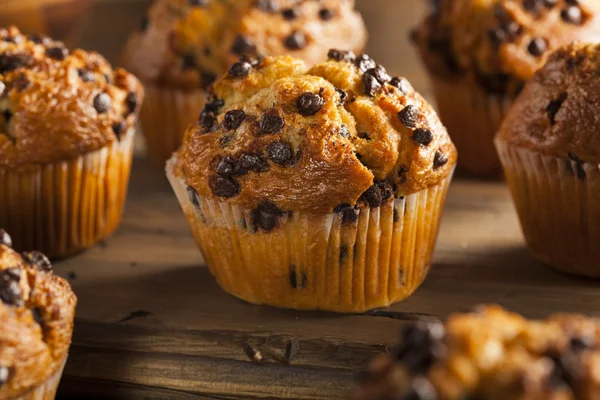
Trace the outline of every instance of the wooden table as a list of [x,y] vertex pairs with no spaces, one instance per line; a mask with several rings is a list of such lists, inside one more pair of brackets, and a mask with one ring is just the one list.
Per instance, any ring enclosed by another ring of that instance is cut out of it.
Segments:
[[[505,184],[456,180],[450,192],[434,265],[427,281],[411,298],[390,308],[361,315],[339,315],[288,311],[246,304],[223,293],[205,268],[174,196],[162,172],[139,156],[135,161],[128,206],[121,228],[114,237],[79,256],[56,264],[56,273],[69,278],[79,298],[74,339],[59,396],[63,398],[184,399],[192,398],[207,399],[342,399],[351,386],[353,376],[368,360],[383,352],[395,341],[400,327],[420,318],[434,316],[445,318],[449,313],[467,310],[479,303],[498,303],[532,317],[542,317],[557,311],[577,311],[600,316],[600,295],[597,282],[570,277],[553,272],[534,260],[525,248],[510,198]],[[368,21],[375,21],[370,51],[388,62],[392,71],[408,76],[418,88],[427,93],[426,79],[404,37],[406,32],[391,34],[391,27],[409,26],[423,10],[421,0],[358,0]],[[144,3],[99,3],[84,42],[114,58],[131,21],[143,12]],[[253,362],[248,353],[249,348],[261,351],[262,363]],[[290,357],[290,346],[297,349]]]

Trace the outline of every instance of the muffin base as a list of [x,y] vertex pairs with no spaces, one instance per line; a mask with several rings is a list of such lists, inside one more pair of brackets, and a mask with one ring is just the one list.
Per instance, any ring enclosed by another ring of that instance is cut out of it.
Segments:
[[387,306],[404,299],[413,293],[424,280],[431,264],[444,202],[451,177],[436,186],[401,199],[396,199],[376,208],[360,208],[357,222],[343,222],[339,214],[315,214],[299,212],[288,213],[278,219],[276,227],[268,233],[255,226],[251,211],[225,201],[198,197],[195,205],[189,197],[186,184],[172,173],[174,159],[167,164],[167,174],[210,271],[225,291],[248,302],[286,308],[356,313]]
[[112,234],[119,224],[125,203],[133,153],[134,130],[131,130],[118,141],[100,150],[83,155],[73,160],[25,167],[14,169],[0,169],[0,226],[10,232],[14,248],[19,251],[38,249],[53,259],[69,256],[93,245],[100,240]]
[[145,98],[140,115],[142,130],[146,143],[147,152],[151,160],[163,167],[165,163],[180,146],[188,126],[196,121],[206,101],[207,94],[204,90],[187,91],[146,83],[144,83],[145,91]]
[[587,163],[547,156],[531,150],[511,145],[497,139],[496,144],[520,219],[523,232],[529,246],[536,257],[554,268],[565,272],[592,277],[600,277],[600,199],[600,164]]
[[503,119],[513,102],[513,97],[497,95],[491,95],[473,84],[465,82],[449,82],[432,74],[433,87],[441,120],[447,128],[460,155],[458,165],[459,170],[474,176],[484,178],[501,178],[502,168],[494,144],[494,138]]
[[66,357],[61,366],[43,383],[27,391],[27,392],[17,396],[8,398],[7,400],[54,400],[56,396],[57,391],[66,363]]

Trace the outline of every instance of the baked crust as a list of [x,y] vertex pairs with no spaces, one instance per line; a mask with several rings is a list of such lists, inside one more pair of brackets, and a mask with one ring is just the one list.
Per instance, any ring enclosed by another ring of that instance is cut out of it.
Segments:
[[108,62],[97,53],[80,50],[68,51],[62,43],[45,37],[22,35],[16,27],[0,30],[0,151],[0,168],[17,168],[25,165],[40,164],[71,159],[107,146],[135,125],[138,111],[143,100],[143,88],[137,79],[122,69],[113,70]]
[[509,112],[499,131],[497,139],[502,142],[536,151],[545,155],[578,161],[586,161],[596,163],[600,161],[600,116],[597,111],[600,100],[600,45],[574,43],[554,53],[544,68],[538,71],[524,89]]
[[448,79],[455,80],[459,77],[470,79],[490,92],[515,95],[519,91],[524,81],[528,79],[546,62],[547,56],[555,50],[576,40],[591,42],[600,42],[600,2],[593,0],[440,0],[436,8],[415,32],[414,38],[428,68],[436,75]]
[[498,400],[545,400],[590,400],[597,399],[600,392],[600,353],[598,340],[600,336],[600,321],[577,315],[556,315],[542,321],[528,320],[516,314],[510,313],[497,306],[479,307],[474,313],[452,315],[444,328],[440,323],[421,323],[406,330],[403,334],[403,343],[390,354],[374,361],[361,377],[361,382],[351,397],[356,400],[381,399],[421,399],[442,400],[465,399]]
[[322,61],[330,48],[344,48],[355,51],[362,51],[366,41],[366,31],[362,18],[354,9],[354,0],[202,0],[157,0],[150,9],[141,30],[131,35],[124,52],[124,64],[142,80],[191,90],[207,87],[234,62],[242,55],[256,56],[289,54],[304,60],[310,65]]
[[411,86],[404,78],[390,78],[384,69],[366,55],[358,57],[345,52],[332,50],[330,60],[308,69],[302,61],[289,57],[272,57],[238,62],[212,86],[210,100],[201,114],[198,124],[187,131],[182,148],[177,155],[175,174],[181,177],[202,196],[225,198],[250,210],[267,201],[286,211],[331,212],[340,205],[356,205],[360,198],[373,207],[378,205],[378,199],[370,199],[373,195],[390,199],[392,190],[397,197],[411,194],[439,183],[450,174],[456,161],[456,151],[446,131],[432,108]]
[[10,240],[4,231],[0,231],[0,311],[0,398],[15,398],[43,383],[61,368],[66,358],[71,341],[75,309],[77,300],[69,285],[64,279],[53,275],[49,262],[38,253],[29,253],[27,261],[9,247]]

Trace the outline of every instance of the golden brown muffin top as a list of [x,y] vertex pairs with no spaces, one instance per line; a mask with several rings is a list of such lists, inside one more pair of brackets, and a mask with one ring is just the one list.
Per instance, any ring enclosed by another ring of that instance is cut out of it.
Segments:
[[456,151],[444,127],[432,108],[411,86],[404,78],[391,78],[383,68],[366,55],[355,57],[352,53],[331,49],[328,61],[308,69],[303,61],[289,57],[274,57],[236,62],[212,87],[210,98],[200,116],[198,124],[189,129],[177,158],[176,173],[202,196],[226,199],[250,209],[267,202],[287,211],[307,210],[328,213],[341,205],[365,203],[374,208],[395,196],[405,196],[438,184],[450,174],[456,161]]
[[576,162],[587,161],[596,163],[600,161],[600,117],[598,106],[600,102],[600,45],[582,44],[572,44],[554,53],[544,68],[538,71],[525,87],[508,114],[499,131],[498,140],[540,152],[546,155],[568,159]]
[[403,332],[402,343],[389,355],[377,359],[361,377],[360,385],[353,394],[352,399],[360,400],[391,399],[447,400],[466,399],[489,400],[597,400],[600,394],[600,321],[577,315],[556,315],[542,321],[528,320],[516,314],[510,313],[497,306],[482,307],[470,314],[457,314],[450,317],[445,327],[440,322],[421,322]]
[[145,81],[176,86],[187,89],[206,88],[235,61],[243,55],[251,57],[288,54],[302,59],[310,66],[325,59],[329,48],[343,48],[354,51],[362,51],[366,41],[366,32],[362,18],[354,9],[354,0],[157,0],[151,8],[142,23],[142,29],[131,36],[124,53],[124,64],[140,78]]
[[416,32],[415,39],[429,68],[437,75],[456,78],[461,75],[472,75],[479,84],[492,93],[517,93],[523,82],[530,78],[545,62],[548,55],[553,51],[576,40],[595,42],[600,41],[600,2],[596,0],[439,0],[438,5]]
[[0,230],[0,398],[12,399],[44,382],[61,367],[70,347],[75,309],[77,300],[69,285],[64,279],[53,275],[51,264],[45,256],[38,252],[26,252],[21,255],[12,250],[10,237],[4,230]]
[[122,69],[113,70],[108,62],[96,53],[77,50],[70,52],[62,44],[46,37],[22,35],[15,27],[0,30],[0,167],[13,168],[25,165],[38,164],[70,159],[106,146],[117,140],[135,125],[136,116],[143,98],[143,89],[137,79]]

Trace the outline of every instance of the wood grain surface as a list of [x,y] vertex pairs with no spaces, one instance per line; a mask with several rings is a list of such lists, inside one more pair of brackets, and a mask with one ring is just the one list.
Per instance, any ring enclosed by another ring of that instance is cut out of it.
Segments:
[[[140,154],[136,157],[128,205],[121,228],[113,237],[82,254],[56,264],[56,273],[69,278],[79,298],[74,341],[59,394],[59,398],[138,399],[342,399],[350,388],[353,376],[368,360],[385,351],[395,342],[399,328],[421,318],[446,317],[452,312],[467,310],[479,303],[498,303],[531,317],[542,317],[557,311],[575,311],[600,316],[600,295],[598,282],[557,274],[534,260],[526,250],[507,189],[503,183],[456,180],[450,191],[434,265],[426,282],[411,298],[390,308],[360,315],[294,312],[246,304],[223,293],[205,268],[182,214],[162,171],[153,167]],[[395,74],[407,76],[418,90],[428,94],[427,78],[406,39],[408,31],[425,11],[425,0],[357,0],[372,32],[368,52]],[[115,62],[127,33],[134,28],[149,2],[145,1],[106,1],[97,4],[91,23],[82,39],[82,47],[98,50]]]

